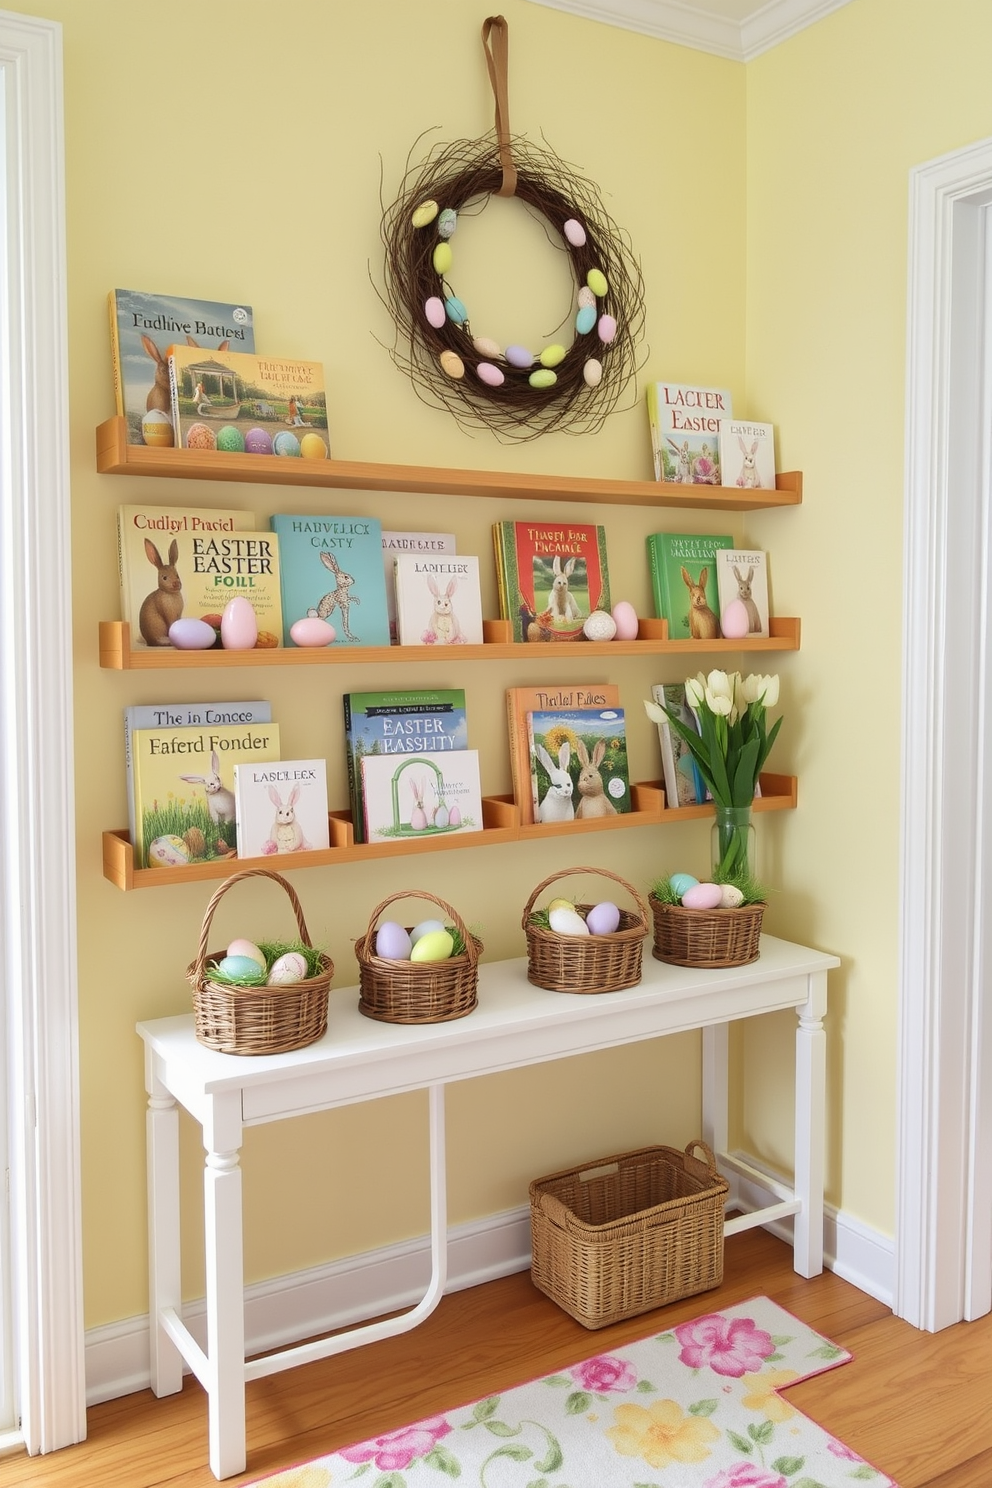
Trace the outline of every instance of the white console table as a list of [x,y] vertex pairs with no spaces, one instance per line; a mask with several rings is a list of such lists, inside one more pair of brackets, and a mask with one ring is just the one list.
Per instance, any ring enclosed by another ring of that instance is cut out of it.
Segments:
[[[327,1034],[300,1052],[245,1058],[217,1053],[196,1042],[192,1014],[140,1023],[146,1062],[150,1294],[151,1384],[158,1397],[180,1390],[184,1358],[209,1395],[209,1465],[219,1480],[245,1470],[245,1382],[406,1330],[428,1317],[444,1292],[446,1277],[444,1087],[448,1083],[686,1030],[703,1030],[703,1135],[723,1164],[759,1182],[775,1202],[727,1222],[727,1232],[794,1214],[794,1265],[807,1278],[822,1270],[822,1229],[827,971],[840,965],[839,958],[765,935],[759,959],[746,967],[690,971],[658,963],[645,945],[643,979],[636,988],[599,995],[553,993],[528,984],[524,958],[480,965],[478,1008],[461,1020],[418,1027],[371,1022],[359,1013],[357,986],[331,991]],[[429,1090],[433,1277],[420,1304],[402,1315],[249,1361],[245,1361],[241,1146],[244,1127],[421,1088]],[[732,1021],[786,1008],[797,1010],[794,1181],[791,1189],[728,1154],[728,1025]],[[203,1351],[181,1320],[179,1136],[178,1102],[201,1124],[204,1144],[207,1348]]]

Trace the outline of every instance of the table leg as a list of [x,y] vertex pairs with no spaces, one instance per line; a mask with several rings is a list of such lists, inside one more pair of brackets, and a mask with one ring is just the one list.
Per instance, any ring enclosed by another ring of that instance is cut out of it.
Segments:
[[727,1151],[729,1139],[729,1024],[721,1023],[702,1029],[702,1136],[717,1156]]
[[159,1398],[182,1390],[183,1357],[161,1325],[162,1309],[169,1308],[181,1315],[180,1223],[179,1204],[179,1117],[177,1104],[170,1094],[150,1094],[146,1119],[146,1142],[148,1195],[150,1383],[154,1394]]
[[222,1479],[244,1471],[246,1464],[245,1402],[245,1345],[242,1221],[242,1172],[237,1151],[207,1151],[204,1181],[207,1330],[207,1352],[209,1360],[209,1463],[216,1478]]
[[823,1208],[825,1129],[826,1040],[822,1022],[826,1011],[827,983],[826,972],[811,974],[808,979],[809,995],[806,1003],[799,1007],[796,1041],[795,1140],[795,1194],[802,1204],[794,1220],[794,1268],[801,1276],[810,1277],[820,1274],[823,1268]]

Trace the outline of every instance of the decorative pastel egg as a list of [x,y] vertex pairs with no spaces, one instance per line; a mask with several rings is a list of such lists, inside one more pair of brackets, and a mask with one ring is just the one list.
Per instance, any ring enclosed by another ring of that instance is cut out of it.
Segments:
[[681,901],[683,906],[690,909],[707,910],[719,907],[722,899],[722,886],[708,882],[699,882],[684,893]]
[[189,860],[189,849],[183,839],[175,835],[167,834],[154,839],[148,848],[147,857],[149,867],[173,867],[185,865]]
[[233,425],[226,425],[219,430],[216,437],[216,446],[219,451],[241,453],[245,452],[245,441],[242,432]]
[[386,959],[395,960],[409,960],[412,948],[412,939],[405,927],[394,921],[384,921],[378,926],[375,939],[375,954]]
[[573,909],[557,908],[549,911],[549,925],[551,930],[559,934],[575,936],[588,936],[590,931],[585,919]]
[[282,430],[275,435],[272,447],[274,455],[286,457],[299,457],[301,452],[298,438],[289,430]]
[[699,881],[693,875],[683,872],[678,872],[670,876],[669,883],[673,892],[681,898],[688,890],[696,886]]
[[454,939],[447,930],[430,931],[423,935],[412,948],[410,959],[414,962],[434,962],[450,959],[454,949]]
[[153,409],[146,412],[142,419],[141,429],[144,441],[147,445],[155,447],[171,447],[174,442],[174,435],[172,423],[168,415],[162,411]]
[[435,272],[443,277],[450,269],[453,262],[453,253],[451,247],[447,242],[442,240],[435,247],[432,257],[432,261]]
[[178,649],[189,650],[210,649],[216,642],[216,632],[206,621],[191,617],[183,617],[171,624],[168,634],[172,645]]
[[586,282],[588,286],[598,298],[602,298],[608,293],[608,282],[602,271],[597,268],[593,268],[588,271],[586,278]]
[[447,349],[440,353],[439,364],[444,373],[453,379],[460,379],[464,376],[465,368],[462,360],[453,350]]
[[529,385],[537,389],[546,389],[554,385],[557,381],[557,374],[549,368],[539,368],[529,375],[528,379]]
[[468,319],[468,310],[464,303],[456,296],[448,296],[445,300],[445,310],[447,318],[455,324],[464,324]]
[[328,455],[327,447],[321,436],[314,432],[309,432],[303,436],[300,442],[300,449],[301,457],[305,459],[325,459]]
[[216,963],[216,970],[227,980],[242,984],[259,984],[265,981],[264,969],[253,957],[238,955],[227,955]]
[[477,364],[476,372],[480,380],[486,384],[493,387],[501,386],[505,380],[505,374],[491,362],[482,361]]
[[514,344],[507,346],[505,353],[505,359],[512,366],[522,369],[530,368],[535,360],[534,354],[522,346]]
[[733,639],[746,637],[749,633],[750,621],[746,607],[741,599],[733,599],[722,609],[720,617],[720,627],[725,638]]
[[579,308],[596,306],[596,298],[592,291],[586,284],[578,288],[576,299],[576,303]]
[[290,628],[290,638],[297,647],[321,647],[332,643],[336,637],[336,632],[333,626],[318,616],[307,616],[293,623]]
[[189,428],[186,433],[186,448],[200,450],[214,450],[216,446],[216,437],[213,429],[202,423],[196,423]]
[[539,357],[542,366],[548,368],[558,366],[565,358],[567,354],[566,348],[559,344],[552,344],[542,350]]
[[275,960],[268,973],[266,984],[271,986],[303,981],[307,979],[308,967],[306,958],[300,952],[286,952]]
[[729,909],[740,907],[744,898],[743,892],[734,884],[726,883],[721,886],[721,896],[720,907]]
[[616,625],[616,639],[621,640],[633,640],[637,638],[639,627],[638,617],[632,604],[625,600],[620,600],[612,608],[612,616]]
[[244,938],[239,938],[232,941],[227,948],[227,956],[247,957],[255,961],[260,968],[264,969],[266,962],[265,955],[256,944]]
[[249,430],[245,436],[245,452],[251,454],[272,454],[272,439],[269,433],[261,428],[256,427]]
[[450,239],[455,233],[457,226],[457,214],[454,209],[446,208],[441,211],[438,218],[437,230],[439,235],[442,239]]
[[474,337],[472,343],[473,347],[480,356],[484,358],[491,359],[498,357],[502,354],[501,349],[498,343],[491,339],[486,337]]
[[584,335],[590,332],[596,323],[596,310],[595,305],[586,305],[579,308],[575,317],[575,327],[577,334]]
[[582,247],[586,241],[586,231],[580,222],[573,218],[566,221],[563,225],[563,234],[568,242],[575,247]]
[[611,934],[618,929],[620,921],[620,909],[610,901],[601,901],[590,908],[586,916],[586,923],[591,934]]
[[417,924],[410,932],[411,943],[416,944],[425,934],[438,931],[442,931],[446,928],[441,921],[436,919],[427,919]]
[[605,344],[611,343],[615,339],[617,328],[617,323],[615,318],[607,313],[599,317],[597,330],[600,341]]
[[588,387],[593,388],[597,387],[601,383],[603,371],[601,363],[596,359],[590,358],[583,364],[583,377],[584,381]]
[[593,610],[583,623],[583,633],[589,641],[610,641],[616,636],[616,623],[611,614],[602,610]]
[[562,897],[556,897],[550,901],[548,908],[549,912],[555,909],[566,908],[570,910],[574,910],[574,903],[566,898]]
[[412,224],[416,229],[427,225],[434,220],[438,213],[438,203],[432,199],[427,199],[416,207],[411,215]]
[[229,601],[222,613],[221,628],[221,640],[224,648],[230,650],[248,650],[254,648],[258,635],[257,619],[253,608],[248,600],[240,595]]
[[425,316],[429,324],[436,329],[440,329],[445,324],[446,313],[443,301],[439,296],[431,296],[425,301],[424,310]]

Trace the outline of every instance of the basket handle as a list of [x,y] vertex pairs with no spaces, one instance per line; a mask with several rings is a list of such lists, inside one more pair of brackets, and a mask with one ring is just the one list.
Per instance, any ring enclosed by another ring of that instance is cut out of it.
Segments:
[[383,911],[394,903],[407,898],[429,901],[443,910],[450,918],[460,932],[465,945],[465,953],[472,966],[478,961],[478,949],[475,939],[468,930],[463,920],[455,908],[440,898],[425,890],[403,890],[395,893],[380,903],[372,912],[364,940],[367,945],[371,940],[373,931]]
[[560,1229],[568,1230],[572,1228],[575,1217],[572,1211],[554,1195],[548,1192],[542,1192],[539,1196],[540,1207],[547,1219]]
[[252,877],[262,877],[271,879],[281,886],[289,897],[295,916],[300,938],[310,949],[312,944],[298,896],[290,883],[280,875],[270,870],[258,868],[240,871],[221,884],[210,899],[204,914],[196,958],[190,971],[198,978],[203,976],[210,929],[214,913],[222,898],[235,884]]
[[596,874],[610,879],[621,885],[628,892],[635,902],[645,930],[648,925],[648,910],[645,901],[634,887],[620,876],[602,867],[576,867],[563,870],[550,875],[535,887],[523,911],[521,925],[526,930],[530,915],[541,892],[559,879],[574,875],[589,873]]
[[702,1149],[705,1159],[705,1165],[710,1176],[717,1177],[721,1176],[718,1169],[715,1154],[708,1144],[701,1138],[697,1138],[687,1144],[684,1150],[687,1161],[691,1162],[700,1167],[704,1166],[703,1162],[694,1156],[694,1148]]

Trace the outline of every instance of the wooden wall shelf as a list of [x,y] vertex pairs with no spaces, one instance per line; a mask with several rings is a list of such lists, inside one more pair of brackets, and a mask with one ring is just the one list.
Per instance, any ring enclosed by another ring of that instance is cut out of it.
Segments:
[[99,425],[96,432],[97,470],[102,474],[180,478],[356,490],[387,491],[552,501],[737,511],[793,506],[802,502],[802,472],[778,473],[775,490],[744,490],[734,487],[683,486],[665,482],[616,480],[371,463],[339,460],[315,461],[274,456],[150,448],[126,443],[126,419],[116,416]]

